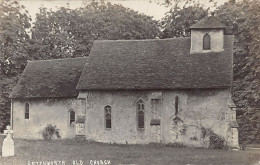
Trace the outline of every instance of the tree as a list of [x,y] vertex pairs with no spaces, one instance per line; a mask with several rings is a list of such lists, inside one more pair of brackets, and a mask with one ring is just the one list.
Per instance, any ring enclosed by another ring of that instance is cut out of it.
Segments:
[[68,58],[82,56],[86,56],[89,54],[93,41],[99,39],[105,40],[132,39],[139,39],[154,38],[158,36],[159,32],[158,22],[154,20],[150,17],[136,12],[120,5],[108,3],[97,3],[93,2],[85,6],[85,7],[72,10],[67,7],[63,7],[56,11],[48,10],[46,8],[42,8],[36,18],[35,26],[32,31],[32,39],[34,46],[30,53],[34,59]]
[[10,122],[10,101],[8,97],[12,88],[15,84],[17,80],[17,76],[21,73],[24,68],[26,64],[27,56],[27,49],[26,49],[28,42],[29,36],[26,31],[30,28],[30,18],[27,11],[26,11],[24,6],[19,5],[17,2],[13,1],[3,0],[5,1],[0,1],[0,89],[1,87],[0,96],[0,131],[2,131],[6,125]]
[[260,127],[259,123],[260,99],[260,34],[260,1],[256,0],[251,0],[247,1],[245,0],[237,2],[233,0],[231,0],[218,8],[216,11],[217,17],[224,23],[228,26],[230,31],[235,35],[234,52],[234,80],[232,92],[235,103],[238,107],[238,120],[240,128],[240,140],[245,141],[249,143],[256,143],[260,141]]
[[195,5],[191,6],[187,4],[183,6],[183,8],[176,6],[169,11],[162,21],[163,30],[161,34],[160,38],[166,38],[185,37],[190,36],[190,34],[189,27],[201,19],[208,15],[208,9],[205,9],[202,5],[198,4],[193,4]]
[[[234,81],[232,91],[233,99],[238,108],[238,112],[237,114],[240,134],[239,134],[241,142],[254,143],[260,141],[259,123],[260,91],[260,37],[260,4],[259,0],[244,0],[237,2],[234,0],[230,0],[230,1],[220,6],[215,10],[216,16],[222,23],[228,27],[227,31],[232,33],[235,37],[234,50]],[[190,36],[188,28],[194,23],[205,16],[206,16],[209,9],[204,9],[202,5],[189,3],[187,6],[182,9],[176,5],[163,20],[163,27],[164,29],[160,38],[181,37]]]
[[10,100],[8,97],[12,89],[16,83],[28,60],[49,59],[70,58],[88,55],[92,46],[93,41],[99,39],[137,39],[156,38],[159,33],[159,29],[158,22],[154,20],[150,17],[136,12],[120,5],[113,5],[110,3],[91,3],[82,8],[70,9],[69,6],[60,8],[55,11],[42,8],[37,15],[34,25],[30,32],[32,37],[28,34],[30,27],[30,17],[24,7],[13,1],[4,0],[0,2],[0,64],[1,68],[0,77],[1,92],[0,101],[0,130],[1,132],[10,121]]
[[29,36],[26,31],[30,28],[30,18],[27,11],[26,11],[24,6],[19,5],[18,2],[5,0],[0,2],[0,30],[1,35],[0,36],[0,55],[1,53],[0,59],[1,71],[3,71],[6,75],[11,74],[15,74],[23,70],[24,63],[27,59],[27,54],[25,46],[29,38]]
[[[183,8],[185,6],[192,6],[196,4],[201,4],[200,1],[201,0],[150,0],[150,2],[156,2],[161,5],[163,5],[167,7],[176,8],[178,7]],[[214,0],[209,0],[207,3],[208,8],[214,7],[214,9],[217,5],[217,2]]]

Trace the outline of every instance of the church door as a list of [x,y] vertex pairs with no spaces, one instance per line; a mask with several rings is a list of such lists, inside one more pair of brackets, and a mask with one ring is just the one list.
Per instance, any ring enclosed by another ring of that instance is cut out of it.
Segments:
[[160,143],[161,139],[161,135],[160,130],[161,132],[160,125],[161,124],[157,124],[155,125],[151,125],[151,135],[150,133],[151,137],[151,142],[154,143]]
[[161,118],[161,100],[159,99],[152,99],[152,109],[151,114],[150,131],[150,141],[153,143],[160,143],[161,141],[161,120],[160,122]]

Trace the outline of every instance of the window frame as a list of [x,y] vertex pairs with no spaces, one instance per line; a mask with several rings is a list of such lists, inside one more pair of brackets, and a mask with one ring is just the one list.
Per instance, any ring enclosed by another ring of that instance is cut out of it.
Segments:
[[[25,105],[24,118],[24,119],[29,120],[30,118],[30,106],[29,102],[26,102]],[[27,117],[27,115],[28,115],[28,116]]]
[[[106,105],[104,108],[104,126],[106,130],[111,130],[112,128],[112,107],[110,105]],[[110,115],[110,126],[109,128],[107,122],[108,118],[107,120],[107,115]]]
[[[76,122],[76,113],[74,109],[70,109],[69,112],[69,126],[74,126]],[[71,119],[71,115],[72,111],[74,114],[74,120],[75,121],[71,122],[72,120]]]
[[179,98],[178,94],[175,98],[175,116],[177,116],[179,112]]
[[[143,100],[141,99],[139,99],[136,103],[136,108],[137,122],[137,129],[140,130],[145,130],[145,104]],[[139,114],[141,111],[142,115],[143,121],[142,119],[143,123],[143,127],[140,127]]]
[[208,51],[206,50],[211,50],[211,38],[209,34],[207,32],[203,37],[203,50]]

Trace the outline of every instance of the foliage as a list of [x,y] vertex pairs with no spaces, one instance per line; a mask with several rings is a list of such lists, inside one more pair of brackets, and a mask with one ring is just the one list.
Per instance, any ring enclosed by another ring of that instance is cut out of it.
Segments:
[[[259,116],[260,95],[260,45],[260,0],[244,0],[236,2],[235,0],[230,0],[230,1],[220,6],[215,10],[216,16],[223,24],[227,26],[227,33],[231,33],[235,36],[234,51],[234,81],[232,91],[233,100],[238,107],[237,117],[239,126],[240,126],[239,135],[240,142],[245,141],[249,143],[258,143],[260,140],[260,125],[258,124]],[[207,15],[209,9],[205,9],[203,5],[192,3],[188,0],[187,5],[182,8],[175,4],[175,5],[165,17],[162,22],[164,30],[161,35],[161,38],[169,38],[190,36],[189,29],[190,26],[197,21]],[[179,0],[169,0],[169,2],[179,2]]]
[[56,135],[57,138],[61,138],[60,134],[59,133],[59,129],[55,128],[57,127],[50,124],[48,124],[44,129],[42,132],[42,135],[44,139],[45,140],[47,141],[52,139],[53,135]]
[[208,10],[203,8],[203,6],[199,4],[195,4],[194,6],[183,6],[183,9],[178,6],[174,8],[171,9],[163,19],[162,22],[163,30],[160,36],[160,38],[168,38],[185,37],[190,36],[190,32],[189,27],[201,19],[208,15]]
[[5,127],[10,121],[10,104],[11,106],[10,100],[8,97],[13,87],[17,81],[19,75],[23,70],[27,62],[28,55],[27,52],[28,42],[29,36],[26,31],[30,28],[30,17],[24,6],[20,5],[14,1],[2,0],[0,3],[0,89],[1,87],[0,96],[0,132],[2,132]]
[[141,39],[154,38],[158,36],[159,32],[158,22],[154,20],[150,17],[136,12],[120,5],[108,3],[97,3],[93,2],[81,8],[73,9],[69,9],[69,7],[63,7],[56,11],[48,10],[45,8],[41,8],[39,14],[37,14],[35,25],[32,31],[32,39],[33,45],[30,52],[34,59],[45,59],[68,58],[82,56],[87,56],[89,53],[94,40],[114,40],[123,39],[127,40],[134,39]]
[[209,137],[209,145],[208,147],[212,149],[225,149],[227,148],[226,143],[223,137],[222,137],[217,134],[212,130],[208,128],[202,127],[201,128],[201,135],[202,139],[206,139],[204,138]]
[[[180,7],[178,8],[183,8],[183,6],[194,6],[192,5],[197,4],[201,1],[199,0],[160,0],[158,4],[162,5],[166,7],[176,8]],[[215,0],[208,0],[207,3],[208,8],[212,8],[211,7],[215,8],[217,5],[217,1]],[[151,2],[153,1],[157,1],[155,0],[150,0]]]
[[1,34],[0,37],[0,58],[1,72],[4,72],[6,74],[15,74],[23,69],[25,65],[27,59],[27,55],[25,47],[26,47],[26,43],[29,37],[26,30],[30,28],[30,18],[27,11],[26,11],[24,6],[19,5],[16,1],[10,1],[4,0],[6,1],[0,1],[0,29]]
[[237,117],[240,128],[239,130],[240,132],[239,136],[240,142],[245,141],[248,143],[256,143],[260,141],[260,127],[258,123],[259,119],[259,114],[257,117],[257,113],[259,113],[260,97],[260,46],[260,13],[260,1],[256,0],[244,0],[236,2],[234,1],[230,1],[219,7],[216,11],[217,17],[225,24],[230,28],[228,30],[235,36],[234,51],[234,80],[233,87],[232,91],[233,99],[238,108],[238,115]]
[[31,19],[24,7],[17,2],[13,1],[4,0],[0,2],[0,52],[0,83],[1,87],[0,104],[0,128],[4,128],[10,121],[10,107],[11,103],[8,97],[20,74],[23,70],[28,60],[49,59],[68,58],[88,55],[92,46],[93,40],[102,39],[137,39],[154,38],[158,36],[159,31],[158,22],[154,20],[150,17],[136,12],[120,5],[113,5],[109,3],[91,3],[82,8],[72,9],[68,7],[62,7],[55,11],[49,10],[45,8],[41,8],[39,13],[37,14],[35,23],[33,28],[29,32]]
[[209,144],[209,148],[216,149],[225,149],[228,147],[225,145],[225,141],[224,138],[221,137],[213,132],[210,136],[209,138],[210,142]]
[[[24,7],[15,1],[1,0],[0,5],[0,85],[1,89],[0,96],[0,127],[4,128],[9,121],[10,117],[10,101],[8,97],[21,72],[22,72],[28,60],[65,58],[70,57],[86,56],[89,54],[93,41],[99,39],[139,39],[156,38],[159,33],[159,29],[158,22],[149,17],[119,5],[113,5],[109,3],[92,3],[81,8],[73,9],[66,7],[60,8],[56,11],[48,10],[42,7],[37,15],[34,27],[31,31],[32,37],[27,34],[30,27],[30,17]],[[260,95],[260,47],[260,4],[259,0],[244,0],[236,2],[232,0],[217,8],[216,12],[216,16],[223,24],[227,25],[235,36],[234,61],[234,82],[232,92],[235,103],[238,107],[238,122],[240,126],[240,140],[250,143],[255,143],[260,141],[259,115]],[[209,10],[202,5],[195,3],[191,0],[165,0],[165,4],[172,5],[173,7],[162,21],[163,31],[159,38],[185,37],[190,35],[188,28],[197,21],[207,15]]]

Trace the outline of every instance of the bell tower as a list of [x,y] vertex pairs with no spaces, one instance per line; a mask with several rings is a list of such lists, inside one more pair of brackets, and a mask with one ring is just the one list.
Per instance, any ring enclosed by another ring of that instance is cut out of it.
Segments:
[[204,18],[196,23],[190,27],[191,33],[191,42],[190,53],[202,53],[215,52],[219,52],[224,50],[224,35],[225,29],[226,27],[220,23],[214,15],[214,13],[210,16]]

